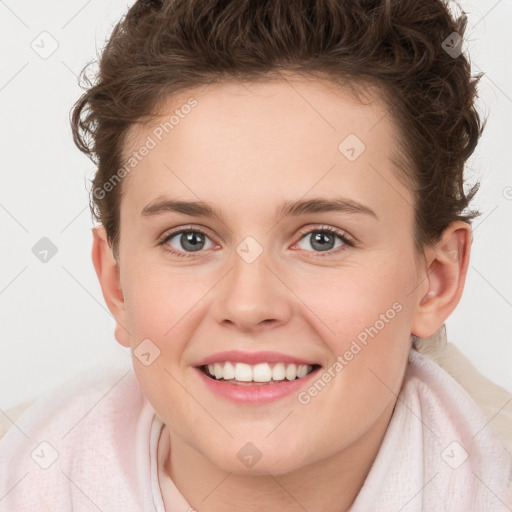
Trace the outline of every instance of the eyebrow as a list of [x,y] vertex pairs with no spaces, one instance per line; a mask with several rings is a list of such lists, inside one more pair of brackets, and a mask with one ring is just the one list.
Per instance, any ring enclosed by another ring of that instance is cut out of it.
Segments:
[[[276,210],[276,217],[296,216],[315,213],[332,212],[337,212],[353,214],[363,214],[371,216],[378,220],[377,214],[370,208],[360,203],[346,198],[340,197],[328,198],[319,197],[306,200],[286,201]],[[191,216],[198,216],[213,217],[218,216],[213,208],[206,203],[199,201],[186,201],[174,200],[166,198],[157,198],[144,207],[141,213],[142,216],[147,217],[173,212]]]

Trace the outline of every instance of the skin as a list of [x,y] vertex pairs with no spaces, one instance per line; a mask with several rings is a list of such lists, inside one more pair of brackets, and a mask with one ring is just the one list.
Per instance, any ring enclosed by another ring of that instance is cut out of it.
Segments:
[[[193,95],[199,103],[130,173],[123,184],[118,260],[114,259],[102,226],[93,229],[93,261],[107,305],[117,321],[116,340],[133,351],[147,337],[160,349],[160,356],[147,367],[133,356],[134,370],[144,393],[166,425],[162,434],[166,451],[161,480],[170,477],[192,507],[202,511],[279,511],[314,510],[347,511],[361,488],[385,434],[402,383],[413,334],[424,338],[436,332],[457,305],[463,289],[471,243],[471,226],[462,222],[452,223],[438,243],[417,254],[414,244],[413,198],[391,161],[398,133],[378,95],[362,105],[346,91],[311,78],[292,77],[271,82],[211,84],[170,98],[165,119]],[[275,351],[306,358],[328,368],[366,327],[371,326],[398,301],[402,308],[308,405],[299,404],[296,393],[265,405],[235,404],[208,391],[192,367],[202,358],[222,350]],[[378,218],[360,213],[326,212],[276,218],[276,210],[284,200],[342,196],[371,208]],[[215,217],[192,216],[171,212],[143,218],[142,208],[163,197],[206,202],[215,209]],[[161,237],[184,227],[201,228],[208,233],[197,253],[180,243],[180,235],[160,246]],[[324,226],[336,228],[356,244],[352,247],[334,236],[327,252],[319,250],[312,237]],[[352,163],[337,148],[350,132],[363,141],[367,149]],[[235,250],[248,235],[255,239],[264,252],[249,265]],[[126,154],[141,146],[157,123],[131,128]],[[249,441],[261,452],[261,459],[251,468],[243,466],[236,453]],[[183,258],[166,251],[165,246],[189,255]]]

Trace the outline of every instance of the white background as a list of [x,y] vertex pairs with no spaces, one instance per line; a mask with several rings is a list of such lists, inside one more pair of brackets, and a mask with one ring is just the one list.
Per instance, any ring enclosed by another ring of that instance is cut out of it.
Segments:
[[[129,360],[129,350],[119,346],[114,337],[114,322],[106,307],[90,257],[92,223],[88,208],[87,187],[95,166],[73,145],[69,123],[69,111],[82,92],[77,83],[77,74],[102,48],[115,23],[133,2],[122,1],[5,1],[0,2],[0,30],[2,44],[0,74],[0,133],[1,149],[0,200],[0,408],[4,410],[58,385],[88,367],[120,359]],[[470,19],[465,41],[471,55],[473,73],[486,72],[480,83],[479,109],[489,116],[487,127],[476,152],[469,162],[470,178],[481,178],[482,186],[475,204],[484,214],[474,222],[475,236],[465,292],[458,307],[447,323],[448,338],[464,352],[480,371],[512,392],[512,199],[512,138],[512,69],[510,59],[512,4],[510,0],[477,0],[461,2]],[[58,43],[58,48],[48,59],[42,59],[30,46],[42,31],[47,31]],[[59,248],[57,253],[47,264],[38,261],[31,249],[42,237],[47,237]]]

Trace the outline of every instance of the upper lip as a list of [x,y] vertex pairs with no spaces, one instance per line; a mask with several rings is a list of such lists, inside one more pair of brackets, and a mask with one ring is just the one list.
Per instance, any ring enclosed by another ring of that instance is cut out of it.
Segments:
[[240,362],[253,365],[260,363],[290,363],[308,365],[312,365],[319,364],[296,356],[270,351],[246,352],[235,350],[230,350],[213,354],[197,362],[195,366],[202,366],[215,363],[232,362]]

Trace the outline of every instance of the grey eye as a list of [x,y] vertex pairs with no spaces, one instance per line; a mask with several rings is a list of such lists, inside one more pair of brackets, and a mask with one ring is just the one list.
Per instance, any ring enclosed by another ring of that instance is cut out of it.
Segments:
[[191,252],[196,252],[205,249],[205,245],[209,239],[205,234],[198,231],[189,230],[171,234],[166,241],[172,248],[178,251]]
[[[309,241],[310,247],[312,247],[312,250],[320,252],[327,251],[337,248],[345,244],[345,241],[338,235],[334,233],[328,231],[322,230],[316,230],[310,232],[303,236],[299,244],[306,240]],[[300,247],[307,250],[311,250],[307,247]],[[336,245],[336,239],[340,242]]]

